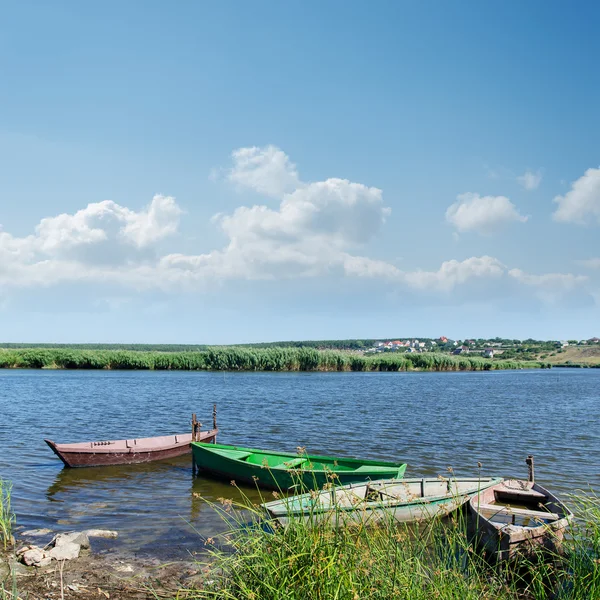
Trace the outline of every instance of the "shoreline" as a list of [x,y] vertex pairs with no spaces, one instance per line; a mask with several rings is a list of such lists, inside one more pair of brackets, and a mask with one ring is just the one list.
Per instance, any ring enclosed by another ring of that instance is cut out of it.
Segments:
[[231,347],[188,352],[158,352],[123,350],[86,350],[56,348],[0,349],[0,369],[109,370],[164,370],[232,372],[395,372],[418,371],[479,371],[551,368],[550,362],[504,360],[465,355],[457,356],[434,352],[414,353],[386,353],[367,355],[352,351],[332,350],[320,350],[309,348],[282,348],[252,349]]

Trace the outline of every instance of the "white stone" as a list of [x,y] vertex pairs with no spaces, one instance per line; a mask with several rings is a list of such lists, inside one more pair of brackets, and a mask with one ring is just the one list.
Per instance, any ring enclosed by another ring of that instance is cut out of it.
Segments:
[[28,566],[36,565],[40,563],[46,556],[45,552],[40,548],[35,548],[35,547],[26,551],[22,554],[21,559],[24,564]]
[[29,550],[36,548],[36,547],[31,545],[27,545],[22,547],[16,551],[16,556],[20,556]]
[[118,532],[110,530],[90,529],[83,532],[89,537],[96,537],[109,539],[113,539],[118,537]]
[[72,542],[66,542],[62,544],[51,549],[48,553],[48,555],[58,561],[61,560],[71,560],[75,559],[79,557],[80,549],[80,545]]
[[54,538],[50,543],[49,546],[59,547],[66,544],[73,543],[79,545],[81,548],[88,549],[90,548],[90,544],[88,536],[85,532],[70,532],[72,533],[57,534]]

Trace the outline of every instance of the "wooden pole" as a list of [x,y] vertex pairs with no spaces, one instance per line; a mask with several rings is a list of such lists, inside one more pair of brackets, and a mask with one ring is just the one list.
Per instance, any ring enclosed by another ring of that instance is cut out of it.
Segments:
[[[217,403],[213,404],[213,429],[216,430],[217,428],[217,411],[216,404]],[[216,443],[216,434],[213,439],[213,443]]]
[[529,455],[526,459],[526,463],[528,466],[528,478],[529,482],[533,483],[535,482],[534,465],[534,459],[533,455]]
[[[192,416],[191,424],[192,426],[192,430],[191,441],[194,442],[196,441],[196,426],[197,424],[196,413],[193,413]],[[192,472],[194,476],[196,473],[196,465],[194,455],[192,451]]]

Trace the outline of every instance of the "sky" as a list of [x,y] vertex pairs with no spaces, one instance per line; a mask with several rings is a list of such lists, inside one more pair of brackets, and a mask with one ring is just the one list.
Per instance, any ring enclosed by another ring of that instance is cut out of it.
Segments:
[[600,103],[598,3],[579,3],[577,10],[561,1],[502,2],[316,1],[138,1],[93,3],[19,0],[2,3],[0,26],[0,341],[224,344],[282,340],[407,337],[582,339],[600,335]]

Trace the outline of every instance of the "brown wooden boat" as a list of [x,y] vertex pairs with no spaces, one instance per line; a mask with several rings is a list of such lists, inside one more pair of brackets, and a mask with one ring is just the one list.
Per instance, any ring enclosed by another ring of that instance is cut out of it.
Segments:
[[[191,452],[192,433],[122,440],[98,441],[65,444],[59,444],[47,439],[45,441],[67,467],[82,467],[116,465],[142,463],[176,457]],[[218,428],[206,431],[200,432],[198,441],[210,443],[214,441],[218,432]]]
[[487,488],[471,498],[469,504],[471,522],[478,544],[498,560],[506,560],[512,558],[518,554],[529,553],[538,548],[545,548],[555,551],[559,549],[566,529],[574,517],[569,508],[553,494],[533,481],[533,457],[527,457],[530,468],[530,480],[507,480]]
[[215,443],[218,432],[216,417],[216,405],[213,405],[213,429],[206,431],[201,431],[201,423],[197,421],[195,412],[192,416],[190,433],[144,438],[85,442],[65,444],[58,444],[51,440],[44,440],[67,467],[88,467],[133,464],[144,463],[164,459],[174,458],[191,452],[191,441]]

